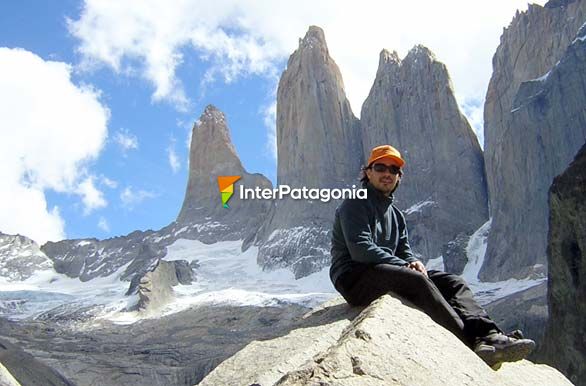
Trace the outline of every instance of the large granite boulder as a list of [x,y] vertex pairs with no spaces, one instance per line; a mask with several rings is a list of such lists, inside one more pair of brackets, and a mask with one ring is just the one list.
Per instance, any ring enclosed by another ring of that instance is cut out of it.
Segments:
[[504,364],[497,372],[491,369],[472,351],[451,333],[431,320],[427,315],[403,301],[390,295],[385,295],[361,311],[359,315],[340,298],[305,316],[306,324],[277,339],[253,342],[217,367],[201,382],[200,386],[217,385],[340,385],[492,385],[572,385],[563,375],[549,366],[534,364],[528,361]]
[[405,212],[409,229],[411,246],[423,261],[440,256],[447,243],[453,240],[460,234],[470,235],[488,219],[487,195],[482,150],[472,129],[458,107],[449,75],[445,65],[437,60],[430,50],[419,45],[412,48],[404,59],[400,60],[396,52],[381,51],[376,78],[369,94],[362,107],[361,118],[364,152],[368,153],[373,146],[388,143],[398,148],[406,159],[405,172],[402,183],[396,194],[396,202]]
[[586,247],[586,143],[567,170],[562,174],[555,178],[550,190],[550,205],[548,259],[549,274],[548,289],[549,318],[546,330],[543,347],[539,354],[540,359],[562,371],[573,382],[579,386],[586,386],[586,264],[584,258]]
[[497,281],[512,277],[521,278],[530,275],[544,275],[548,224],[547,192],[554,177],[565,169],[586,138],[584,63],[584,42],[575,35],[586,20],[586,1],[551,1],[544,7],[531,4],[526,12],[518,13],[501,37],[501,41],[493,58],[493,73],[487,92],[484,115],[485,159],[492,221],[485,262],[479,277],[485,281]]
[[[290,57],[287,66],[280,79],[277,95],[277,144],[278,152],[277,179],[279,185],[288,185],[294,188],[346,188],[358,183],[358,177],[363,156],[359,125],[359,121],[355,118],[345,94],[342,77],[336,64],[329,54],[323,31],[319,27],[311,26],[297,49]],[[306,200],[283,199],[275,202],[271,212],[262,226],[254,243],[259,246],[258,263],[266,268],[290,267],[298,278],[319,270],[330,263],[329,249],[331,230],[335,208],[340,203],[335,200],[324,202],[318,199]]]

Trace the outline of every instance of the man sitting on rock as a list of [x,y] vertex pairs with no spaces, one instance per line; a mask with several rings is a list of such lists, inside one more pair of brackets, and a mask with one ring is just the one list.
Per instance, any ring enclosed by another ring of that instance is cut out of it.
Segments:
[[364,306],[383,295],[392,292],[411,302],[421,309],[435,321],[453,333],[476,352],[488,365],[493,366],[501,362],[517,361],[526,357],[535,348],[535,341],[524,339],[519,332],[506,336],[475,300],[472,292],[464,280],[456,275],[434,270],[427,271],[424,265],[414,257],[409,244],[404,215],[393,205],[393,193],[399,185],[403,174],[402,169],[405,163],[398,150],[388,144],[373,148],[363,173],[362,182],[367,189],[367,199],[347,199],[337,208],[332,238],[330,276],[335,287],[350,305]]

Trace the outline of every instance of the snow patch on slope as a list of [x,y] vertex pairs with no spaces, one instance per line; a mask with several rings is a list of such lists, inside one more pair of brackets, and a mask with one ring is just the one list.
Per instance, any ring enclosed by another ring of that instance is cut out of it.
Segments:
[[548,278],[530,279],[509,279],[505,281],[497,282],[481,282],[478,277],[479,272],[483,264],[487,247],[487,238],[490,230],[491,220],[489,220],[478,229],[471,237],[466,250],[468,258],[468,261],[465,267],[462,275],[468,283],[475,294],[478,301],[483,305],[512,294],[518,292],[525,290],[541,283]]

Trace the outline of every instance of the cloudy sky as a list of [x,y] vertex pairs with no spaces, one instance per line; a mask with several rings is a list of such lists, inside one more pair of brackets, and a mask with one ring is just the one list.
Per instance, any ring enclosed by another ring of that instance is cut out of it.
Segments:
[[276,85],[290,55],[311,24],[323,27],[331,55],[340,67],[353,111],[357,116],[375,77],[380,49],[396,50],[402,58],[416,43],[425,45],[448,67],[461,109],[467,115],[482,144],[482,108],[491,70],[491,60],[503,30],[519,10],[527,10],[526,0],[462,1],[367,1],[299,0],[294,2],[217,0],[213,1],[183,0],[85,0],[24,0],[0,2],[0,231],[11,234],[20,233],[39,241],[86,237],[109,238],[136,230],[157,229],[174,220],[181,206],[187,180],[188,143],[192,126],[207,104],[213,104],[226,113],[235,146],[248,172],[261,172],[276,183],[275,112]]

